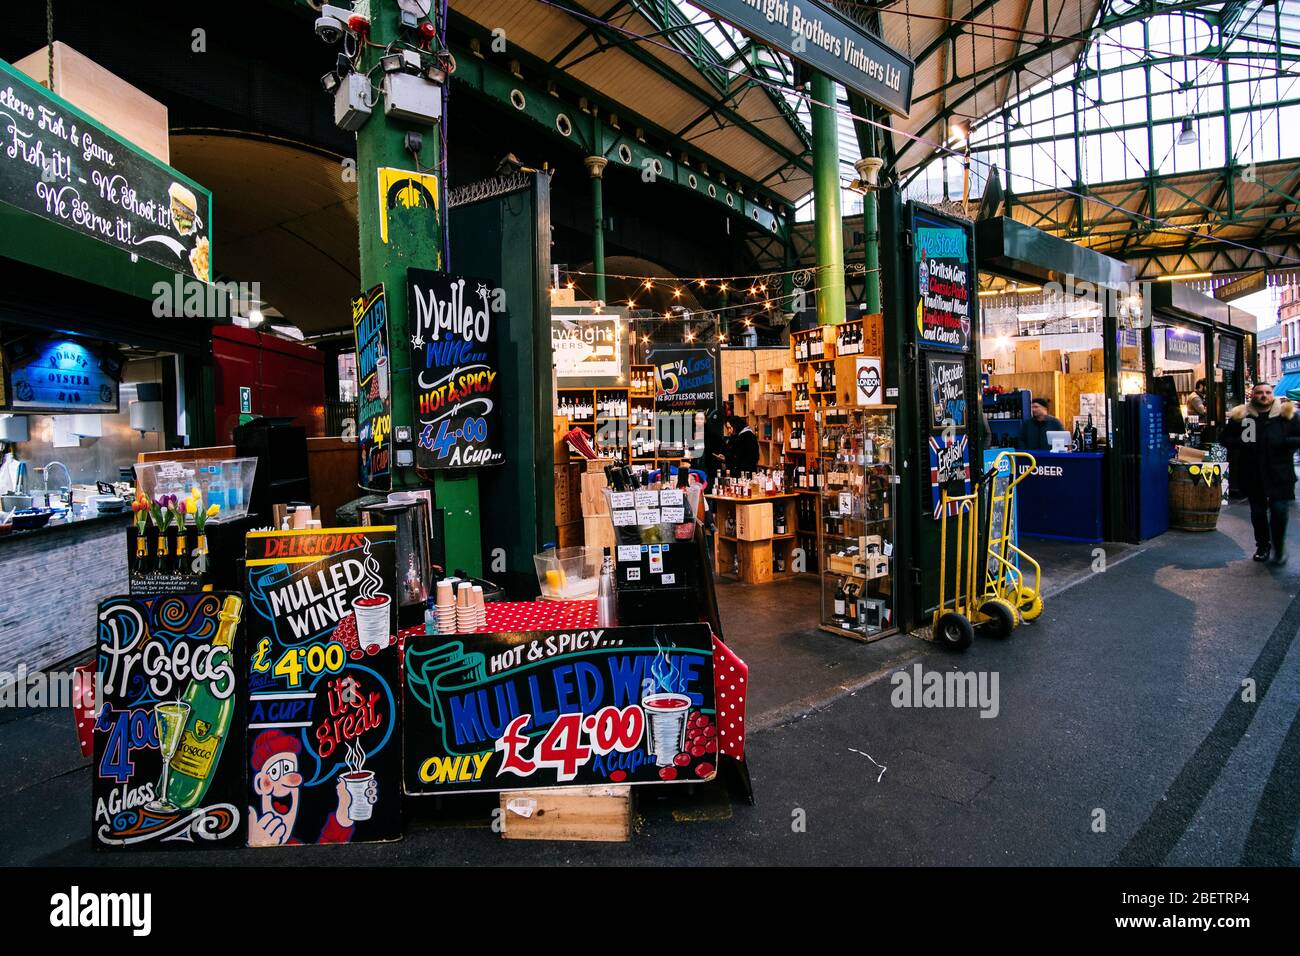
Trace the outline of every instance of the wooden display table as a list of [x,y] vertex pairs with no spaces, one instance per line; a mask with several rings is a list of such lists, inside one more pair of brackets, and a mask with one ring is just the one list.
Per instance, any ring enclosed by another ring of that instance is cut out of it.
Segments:
[[[715,575],[730,575],[734,558],[740,580],[748,584],[760,584],[793,574],[794,552],[796,548],[797,493],[747,498],[713,495],[706,496],[716,513],[717,531],[714,550]],[[774,534],[776,509],[783,509],[785,534]],[[774,571],[774,555],[780,555],[783,571]]]

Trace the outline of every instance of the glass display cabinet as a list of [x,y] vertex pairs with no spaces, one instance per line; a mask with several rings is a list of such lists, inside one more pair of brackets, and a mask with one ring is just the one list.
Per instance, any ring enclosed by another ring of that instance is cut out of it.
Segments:
[[820,508],[821,628],[829,632],[869,642],[895,632],[894,581],[895,501],[895,413],[893,407],[879,406],[870,408],[823,408],[818,414],[818,470],[822,478]]

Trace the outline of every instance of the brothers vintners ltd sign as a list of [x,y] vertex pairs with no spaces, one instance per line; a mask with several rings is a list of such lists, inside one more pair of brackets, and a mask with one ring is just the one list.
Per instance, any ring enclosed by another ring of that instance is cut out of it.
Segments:
[[205,282],[210,279],[211,193],[172,168],[146,156],[8,64],[0,61],[0,201],[178,272],[188,273]]
[[912,61],[819,0],[695,0],[695,5],[727,21],[746,33],[784,52],[853,89],[892,112],[905,115],[910,111],[913,70]]

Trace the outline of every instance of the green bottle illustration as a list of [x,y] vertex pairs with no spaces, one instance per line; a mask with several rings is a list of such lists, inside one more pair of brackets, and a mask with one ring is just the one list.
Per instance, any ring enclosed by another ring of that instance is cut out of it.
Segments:
[[235,700],[233,642],[242,611],[242,598],[232,595],[226,598],[219,616],[218,632],[213,640],[212,667],[228,664],[229,677],[212,680],[192,679],[182,699],[189,707],[189,715],[180,744],[170,762],[171,772],[166,791],[167,801],[181,809],[193,808],[201,802],[212,780],[232,718]]

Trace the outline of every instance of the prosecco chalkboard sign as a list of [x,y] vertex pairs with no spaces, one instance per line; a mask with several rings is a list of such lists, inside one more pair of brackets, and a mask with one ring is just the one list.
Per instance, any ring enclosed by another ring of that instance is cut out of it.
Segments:
[[506,321],[502,291],[489,282],[418,269],[408,269],[408,301],[416,425],[416,465],[429,470],[473,468],[503,464],[505,458],[500,413],[500,372],[497,361],[498,325]]
[[210,276],[211,193],[173,169],[147,156],[8,64],[0,61],[0,201],[165,267],[209,282]]

